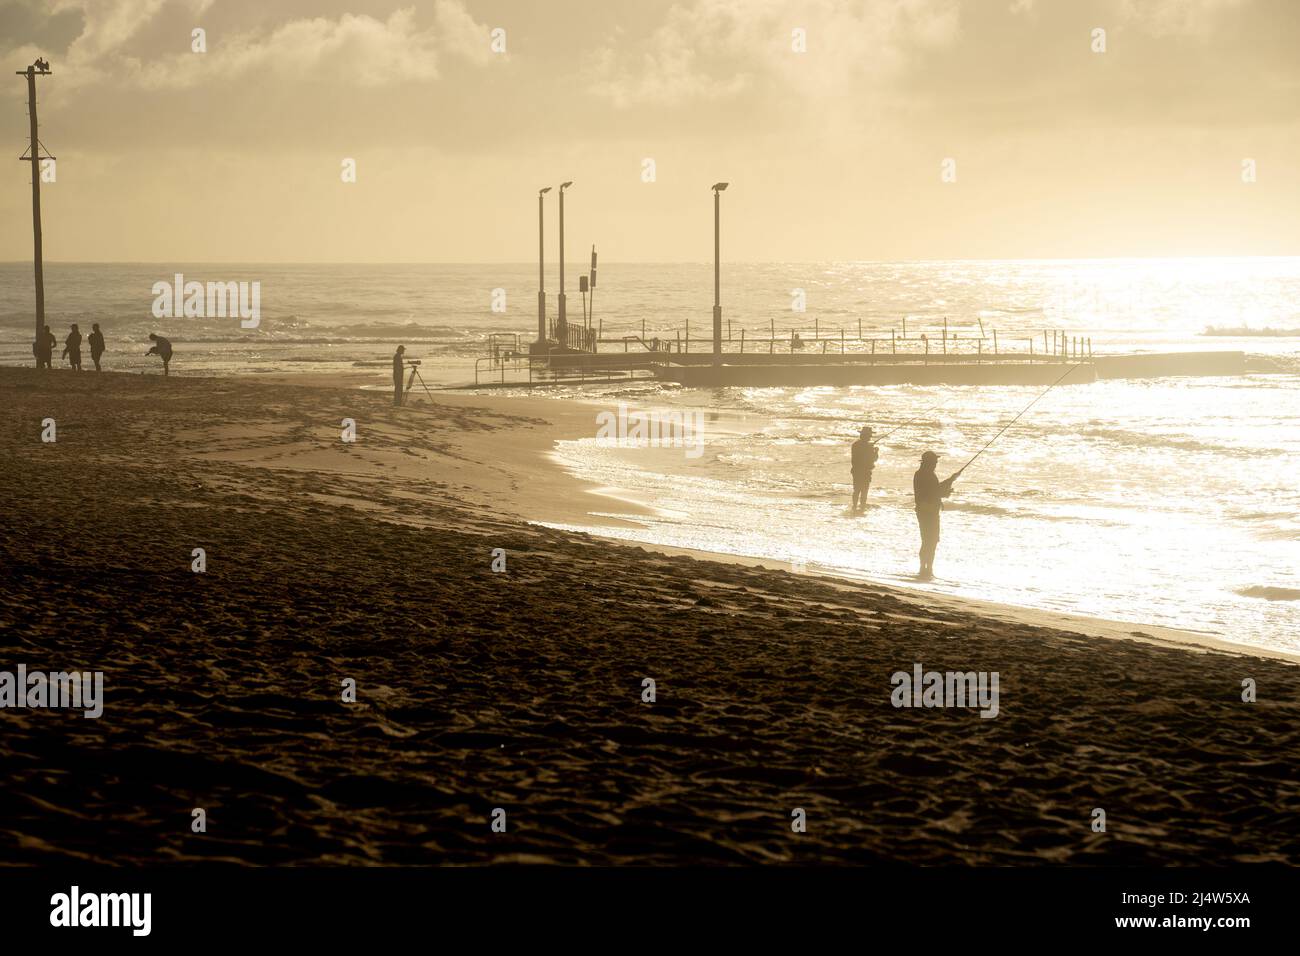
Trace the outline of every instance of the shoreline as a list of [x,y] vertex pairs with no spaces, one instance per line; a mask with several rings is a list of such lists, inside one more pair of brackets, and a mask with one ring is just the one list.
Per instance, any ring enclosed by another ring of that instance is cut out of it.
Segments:
[[[235,379],[55,374],[0,368],[0,395],[11,415],[0,437],[0,493],[28,507],[0,529],[0,550],[10,587],[0,592],[0,624],[13,636],[7,657],[38,670],[104,672],[103,717],[0,708],[0,756],[13,770],[0,789],[11,863],[358,865],[541,863],[614,865],[879,864],[1178,865],[1300,861],[1293,769],[1300,756],[1300,693],[1291,662],[1094,636],[936,601],[919,592],[782,572],[709,555],[671,554],[527,522],[533,513],[584,515],[597,498],[546,459],[556,429],[591,427],[586,406],[464,396],[394,410],[386,394]],[[1001,675],[996,719],[969,707],[900,707],[891,701],[892,675],[916,669]],[[511,831],[494,834],[486,822],[494,806],[508,809]],[[208,810],[208,833],[190,832],[191,808]],[[791,807],[807,810],[808,832],[791,834]],[[40,442],[43,419],[57,420],[58,442]],[[1096,806],[1111,820],[1105,834],[1089,826]],[[344,418],[356,424],[356,442],[340,440]],[[355,681],[356,701],[339,698],[344,681]],[[1258,703],[1241,699],[1245,681],[1258,688]],[[194,547],[206,550],[202,574],[192,567]]]
[[[847,586],[864,585],[927,601],[948,609],[967,612],[1014,623],[1072,631],[1105,638],[1142,641],[1192,650],[1259,656],[1300,664],[1300,653],[1237,642],[1196,630],[1137,621],[1128,621],[943,593],[922,587],[901,587],[870,576],[854,576],[810,570],[797,575],[823,578]],[[631,524],[647,527],[636,517],[657,512],[655,505],[627,489],[599,488],[573,472],[552,451],[549,456],[554,466],[580,485],[599,502],[615,502],[619,509],[603,509],[600,514],[591,514],[581,530],[618,543],[670,555],[681,554],[795,574],[782,560],[635,540],[602,532]],[[570,520],[544,516],[531,518],[546,526],[573,525]],[[583,436],[559,433],[560,425],[552,438],[557,442]],[[573,398],[573,402],[603,409],[602,403]]]

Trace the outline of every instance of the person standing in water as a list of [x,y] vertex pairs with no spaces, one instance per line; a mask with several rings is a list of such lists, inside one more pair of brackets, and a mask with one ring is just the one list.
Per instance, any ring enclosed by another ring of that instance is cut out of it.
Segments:
[[157,354],[162,360],[164,364],[164,376],[169,375],[169,364],[173,354],[172,346],[169,340],[154,333],[150,333],[149,338],[155,343],[145,355]]
[[933,579],[933,564],[940,536],[940,515],[942,508],[942,499],[952,494],[952,484],[962,472],[958,472],[941,482],[937,477],[936,468],[939,457],[934,451],[927,451],[922,454],[919,469],[915,472],[913,482],[916,513],[921,537],[919,577],[926,580]]
[[398,345],[392,360],[392,370],[394,390],[394,405],[399,407],[402,403],[403,391],[403,357],[405,349],[404,345]]
[[92,324],[92,331],[88,337],[88,343],[91,357],[95,367],[96,372],[101,372],[100,359],[105,350],[105,343],[104,338],[98,323]]
[[82,338],[77,324],[73,324],[65,340],[65,347],[61,357],[68,359],[72,370],[80,371],[82,366],[81,359],[81,350]]
[[851,471],[853,482],[853,493],[851,509],[853,514],[860,514],[864,511],[874,468],[879,456],[878,447],[871,442],[872,428],[864,426],[860,432],[860,437],[851,445]]

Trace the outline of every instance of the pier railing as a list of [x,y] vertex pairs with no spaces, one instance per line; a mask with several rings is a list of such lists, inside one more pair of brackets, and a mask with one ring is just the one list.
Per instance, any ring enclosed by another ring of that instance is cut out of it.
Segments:
[[[831,332],[815,327],[808,329],[765,330],[729,329],[720,342],[723,354],[791,356],[795,360],[809,356],[843,356],[845,360],[915,361],[930,362],[953,361],[1015,361],[1052,362],[1088,360],[1092,357],[1091,336],[1068,335],[1063,331],[1046,330],[1028,336],[1022,331],[1010,335],[951,332],[947,329],[909,334],[892,329],[886,334],[850,335],[843,328]],[[692,335],[689,328],[657,333],[647,330],[614,338],[595,337],[592,352],[650,352],[674,362],[677,356],[713,354],[713,335]]]

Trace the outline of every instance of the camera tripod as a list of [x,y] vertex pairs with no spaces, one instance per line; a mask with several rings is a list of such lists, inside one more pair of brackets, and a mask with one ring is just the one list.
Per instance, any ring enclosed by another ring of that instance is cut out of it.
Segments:
[[432,394],[424,380],[419,373],[418,367],[420,363],[417,361],[408,361],[407,364],[410,369],[410,374],[402,398],[402,404],[405,405],[407,394],[412,390],[414,382],[418,379],[420,383],[430,398],[431,403],[437,404]]

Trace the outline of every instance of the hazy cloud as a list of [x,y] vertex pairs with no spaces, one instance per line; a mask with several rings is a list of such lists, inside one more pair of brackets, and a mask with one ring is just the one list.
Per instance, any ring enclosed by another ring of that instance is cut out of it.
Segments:
[[1185,36],[1208,37],[1222,16],[1248,4],[1251,0],[1121,0],[1120,11],[1124,20],[1138,25],[1153,36],[1160,37]]
[[205,14],[214,9],[213,0],[52,0],[44,5],[22,4],[19,13],[6,13],[29,32],[56,18],[78,17],[83,27],[61,54],[62,63],[70,68],[66,87],[114,81],[123,85],[151,89],[186,89],[211,81],[223,82],[258,71],[274,74],[281,79],[315,83],[328,76],[371,87],[406,81],[436,80],[442,56],[449,54],[481,64],[489,57],[488,28],[473,19],[462,0],[438,0],[432,6],[432,23],[421,26],[412,7],[399,8],[382,18],[366,14],[343,13],[336,17],[288,18],[272,25],[229,31],[209,37],[205,54],[190,52],[188,27],[176,35],[168,48],[146,55],[131,45],[161,14],[183,14],[180,21],[202,27]]
[[[695,0],[671,7],[662,23],[645,42],[637,43],[622,35],[601,48],[587,77],[588,89],[619,107],[724,99],[750,89],[766,95],[792,90],[798,93],[842,92],[846,85],[866,79],[878,81],[895,75],[915,52],[946,47],[959,36],[959,7],[955,0]],[[799,54],[792,49],[794,30],[804,30],[808,52]]]

